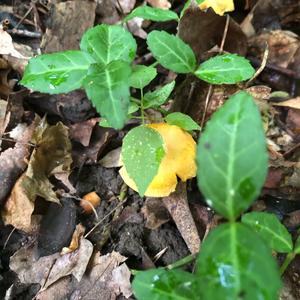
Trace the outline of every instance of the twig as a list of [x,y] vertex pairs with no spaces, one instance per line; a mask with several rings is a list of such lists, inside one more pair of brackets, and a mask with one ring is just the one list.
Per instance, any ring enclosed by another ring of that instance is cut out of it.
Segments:
[[213,90],[213,87],[210,83],[209,87],[205,101],[205,106],[204,111],[201,122],[200,127],[202,131],[203,127],[205,121],[207,110],[209,103],[211,95]]
[[226,21],[225,25],[222,39],[219,51],[219,53],[222,53],[223,52],[226,39],[228,31],[229,25],[230,17],[227,13],[226,20]]
[[87,238],[100,224],[114,212],[120,207],[127,201],[127,198],[126,198],[122,201],[113,209],[99,221],[97,222],[89,232],[85,234],[84,238]]
[[[200,126],[202,131],[205,120],[207,112],[208,107],[213,89],[213,87],[210,83],[206,98],[205,103],[204,111]],[[226,21],[223,33],[221,44],[219,49],[219,53],[221,53],[224,51],[224,47],[228,31],[230,19],[230,17],[227,13],[226,20]]]
[[17,35],[25,37],[34,38],[41,38],[42,34],[43,33],[38,32],[34,32],[26,30],[19,29],[13,28],[15,29],[7,30],[8,33]]
[[19,26],[26,18],[32,10],[33,9],[33,5],[32,4],[25,14],[14,27],[14,29],[17,29]]
[[265,49],[261,65],[260,66],[255,73],[251,79],[246,83],[246,87],[248,87],[250,84],[252,82],[260,75],[265,68],[266,66],[269,54],[269,48],[267,43],[266,45],[266,49]]
[[15,226],[11,231],[6,240],[3,247],[3,251],[5,249],[8,243],[8,242],[10,239],[12,235],[16,229]]
[[168,246],[166,247],[157,253],[154,257],[154,263],[158,261],[165,253],[168,249],[169,247]]
[[[299,80],[300,78],[300,73],[297,72],[289,69],[283,68],[279,66],[277,66],[273,64],[267,63],[265,67],[265,68],[269,69],[273,71],[276,71],[282,74],[287,76],[288,77]],[[254,57],[246,57],[256,66],[260,66],[261,64],[260,60]]]

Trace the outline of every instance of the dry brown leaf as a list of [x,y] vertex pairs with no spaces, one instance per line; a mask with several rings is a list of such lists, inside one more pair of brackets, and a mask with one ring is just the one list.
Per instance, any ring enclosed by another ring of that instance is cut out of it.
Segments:
[[99,161],[100,165],[101,165],[106,168],[112,168],[121,167],[122,165],[120,161],[121,147],[119,147],[109,152]]
[[80,224],[78,224],[73,234],[72,239],[69,246],[62,249],[61,254],[62,255],[75,251],[79,246],[81,237],[82,237],[85,231],[85,227]]
[[27,58],[25,57],[15,49],[11,36],[5,31],[3,29],[2,25],[0,25],[0,54],[3,55],[7,55],[18,58],[23,59]]
[[36,117],[34,121],[27,127],[23,127],[24,131],[22,133],[21,138],[17,142],[13,148],[9,148],[4,151],[0,154],[0,203],[4,201],[18,178],[24,171],[27,165],[27,159],[30,153],[30,149],[31,147],[29,143],[32,135],[39,121],[39,117]]
[[167,211],[165,206],[162,202],[160,198],[147,198],[141,210],[143,214],[145,221],[146,222],[145,227],[153,230],[156,229],[162,225],[170,220],[170,217],[168,211]]
[[17,251],[10,259],[10,269],[16,272],[21,283],[28,284],[39,283],[43,290],[50,286],[61,278],[71,274],[76,278],[78,282],[82,279],[93,251],[93,246],[91,242],[82,238],[80,241],[80,245],[78,249],[73,252],[61,256],[58,252],[49,256],[42,257],[38,259],[36,249],[33,245],[28,247],[24,247]]
[[[216,45],[220,47],[226,22],[226,18],[215,14],[213,11],[209,10],[206,12],[201,11],[198,6],[192,3],[185,12],[179,23],[178,32],[179,37],[191,46],[198,60],[206,59],[208,58],[205,52],[211,49]],[[243,56],[247,53],[247,40],[238,23],[237,23],[231,18],[230,18],[227,35],[224,46],[224,50],[232,53],[236,53]]]
[[33,135],[32,140],[37,146],[31,156],[26,173],[26,176],[23,180],[23,185],[29,198],[33,202],[37,196],[42,196],[45,200],[60,203],[54,191],[53,192],[53,187],[48,178],[53,175],[66,173],[69,174],[70,166],[72,162],[71,153],[71,143],[68,136],[68,128],[59,122],[54,126],[47,125],[45,117],[40,123]]
[[87,147],[89,144],[93,129],[97,122],[99,122],[99,118],[94,118],[81,122],[80,122],[70,126],[70,130],[69,134],[71,139],[76,141],[80,143],[84,146]]
[[109,300],[115,300],[122,294],[127,298],[129,298],[131,294],[130,281],[130,271],[124,262],[127,259],[116,252],[112,252],[112,253],[102,256],[98,253],[90,260],[88,271],[79,283],[70,276],[62,278],[50,286],[45,291],[41,291],[36,297],[37,300],[63,299],[70,298],[88,300],[94,299]]
[[171,8],[171,3],[167,0],[147,0],[147,1],[150,5],[154,7],[163,9],[167,9]]
[[6,202],[2,211],[2,218],[5,225],[10,224],[16,228],[22,230],[26,232],[32,232],[31,220],[31,216],[33,212],[34,208],[34,202],[30,201],[26,194],[22,185],[22,181],[25,175],[24,173],[17,181],[13,188],[9,198]]
[[292,108],[296,109],[300,109],[300,97],[296,97],[296,98],[291,99],[281,102],[275,102],[271,104],[274,106],[280,106]]

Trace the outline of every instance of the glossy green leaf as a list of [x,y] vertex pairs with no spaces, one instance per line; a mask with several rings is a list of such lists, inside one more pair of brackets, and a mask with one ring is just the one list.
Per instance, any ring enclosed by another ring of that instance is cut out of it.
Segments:
[[108,64],[112,61],[117,60],[122,60],[128,62],[132,62],[135,56],[136,51],[137,47],[136,42],[131,33],[126,30],[122,27],[117,25],[111,25],[103,24],[94,27],[86,31],[81,40],[80,46],[81,50],[85,51],[91,55],[99,63]]
[[138,300],[163,300],[167,299],[174,300],[199,300],[199,289],[195,278],[192,274],[179,270],[167,271],[163,269],[154,269],[152,270],[137,273],[134,279],[132,284],[133,292],[135,296]]
[[41,92],[52,94],[65,93],[79,88],[82,86],[82,82],[86,75],[89,67],[94,61],[91,56],[86,53],[79,51],[65,51],[51,54],[45,54],[32,58],[27,65],[22,79],[20,83],[30,89]]
[[144,102],[143,100],[144,108],[146,109],[152,107],[158,107],[165,103],[167,101],[175,86],[175,81],[173,81],[156,90],[152,92],[147,92],[144,96]]
[[300,237],[299,235],[295,243],[294,249],[294,253],[299,254],[300,254]]
[[292,251],[293,245],[291,236],[285,226],[281,224],[277,217],[273,214],[262,212],[252,212],[246,214],[242,216],[242,222],[250,226],[265,240],[272,250],[281,253],[288,253]]
[[169,124],[172,125],[176,125],[187,131],[198,130],[200,130],[200,126],[189,116],[185,114],[179,112],[176,112],[169,114],[165,117],[165,121]]
[[278,267],[271,254],[270,248],[265,243],[257,234],[245,225],[238,223],[222,224],[212,231],[202,245],[200,254],[197,261],[197,271],[196,275],[199,279],[201,294],[198,299],[213,300],[225,299],[262,300],[273,300],[278,298],[281,285]]
[[141,89],[148,85],[156,76],[157,74],[156,68],[149,66],[140,65],[136,65],[132,67],[132,72],[130,80],[130,86],[136,88]]
[[195,72],[195,75],[199,78],[209,83],[214,84],[233,84],[249,79],[254,75],[255,71],[247,59],[244,58],[235,54],[222,54],[214,57],[208,60],[201,64]]
[[[130,102],[129,105],[128,110],[128,114],[126,120],[126,121],[132,118],[133,117],[135,117],[131,115],[140,109],[140,108],[136,103],[132,102]],[[103,118],[102,117],[99,123],[99,126],[104,127],[108,127],[106,128],[113,127],[112,124],[111,126],[107,119]]]
[[139,108],[140,108],[138,104],[134,102],[130,102],[128,110],[128,114],[132,114],[139,110]]
[[174,12],[170,10],[166,10],[158,8],[156,8],[148,6],[140,6],[135,9],[128,15],[124,18],[124,22],[126,22],[136,17],[142,18],[146,20],[156,21],[157,22],[161,22],[173,20],[179,20],[178,15]]
[[150,128],[144,126],[140,126],[133,129],[127,134],[123,140],[122,150],[121,154],[124,165],[128,174],[135,183],[141,196],[143,196],[149,185],[158,171],[160,163],[165,154],[163,139],[158,132]]
[[184,42],[178,37],[170,34],[164,31],[158,31],[154,30],[149,33],[147,40],[147,43],[149,48],[153,55],[162,66],[175,72],[180,73],[189,73],[194,71],[196,67],[196,59],[192,49]]
[[268,165],[268,159],[264,132],[259,110],[252,98],[247,92],[239,92],[230,98],[212,117],[210,121],[208,121],[204,131],[200,138],[197,153],[197,160],[198,168],[197,172],[198,184],[206,199],[207,203],[215,209],[220,214],[229,219],[233,220],[249,207],[259,194],[266,178]]
[[131,73],[131,69],[128,63],[121,61],[114,61],[106,66],[98,64],[93,64],[89,70],[89,74],[85,79],[83,83],[87,93],[88,98],[91,100],[96,109],[108,122],[114,129],[120,129],[123,127],[127,117],[130,96],[129,85],[129,81]]

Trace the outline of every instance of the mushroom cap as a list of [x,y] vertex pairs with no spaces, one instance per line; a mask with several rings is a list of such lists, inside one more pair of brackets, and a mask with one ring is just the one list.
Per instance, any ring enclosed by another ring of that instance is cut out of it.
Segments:
[[[170,125],[166,123],[155,123],[146,125],[146,126],[155,130],[160,133],[164,141],[165,155],[161,162],[157,173],[148,187],[145,193],[145,196],[152,197],[163,197],[167,196],[175,190],[177,183],[177,176],[183,181],[185,181],[196,176],[196,164],[195,160],[196,152],[196,143],[190,134],[179,127],[175,125]],[[134,190],[138,191],[135,183],[129,176],[124,165],[119,172],[122,178],[127,185]]]
[[199,6],[201,10],[205,10],[211,7],[215,12],[217,14],[223,16],[225,12],[229,12],[234,10],[234,4],[233,0],[206,0],[200,4],[199,5]]

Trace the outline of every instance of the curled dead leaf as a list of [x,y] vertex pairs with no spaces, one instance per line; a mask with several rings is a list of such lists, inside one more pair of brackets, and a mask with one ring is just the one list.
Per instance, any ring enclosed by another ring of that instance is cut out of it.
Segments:
[[[147,126],[157,131],[162,137],[165,144],[165,150],[166,154],[162,160],[157,174],[154,178],[145,192],[145,196],[152,197],[164,197],[169,195],[174,192],[177,184],[177,176],[183,181],[196,176],[196,165],[195,160],[196,144],[191,135],[177,126],[164,123],[156,123],[154,124],[148,124]],[[136,183],[129,177],[124,165],[119,172],[125,183],[134,190],[137,191]]]
[[217,14],[223,16],[225,12],[229,12],[234,10],[234,4],[233,0],[206,0],[199,5],[199,6],[201,10],[205,10],[211,7],[215,12]]

